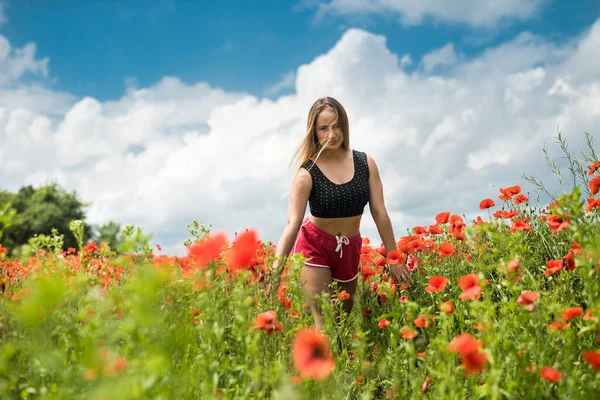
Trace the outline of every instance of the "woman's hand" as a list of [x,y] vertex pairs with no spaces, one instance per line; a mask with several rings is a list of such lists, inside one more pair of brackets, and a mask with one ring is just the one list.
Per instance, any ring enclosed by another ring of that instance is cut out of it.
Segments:
[[399,282],[408,282],[410,279],[410,273],[406,266],[405,266],[401,264],[388,264],[391,273],[398,281]]

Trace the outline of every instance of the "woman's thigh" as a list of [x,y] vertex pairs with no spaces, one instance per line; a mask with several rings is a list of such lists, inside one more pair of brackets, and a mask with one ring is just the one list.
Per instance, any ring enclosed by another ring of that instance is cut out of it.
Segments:
[[300,284],[303,289],[311,298],[323,292],[330,294],[330,286],[332,282],[332,278],[331,271],[327,268],[304,265],[301,272],[300,279]]

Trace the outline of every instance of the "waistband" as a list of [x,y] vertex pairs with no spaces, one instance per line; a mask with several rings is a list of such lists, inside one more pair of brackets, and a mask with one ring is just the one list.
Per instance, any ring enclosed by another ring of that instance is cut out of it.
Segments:
[[[317,235],[335,243],[338,243],[338,236],[329,234],[329,233],[324,231],[312,223],[308,217],[306,217],[303,222],[301,227],[308,230]],[[348,239],[349,243],[353,243],[357,241],[362,241],[361,233],[358,234]]]

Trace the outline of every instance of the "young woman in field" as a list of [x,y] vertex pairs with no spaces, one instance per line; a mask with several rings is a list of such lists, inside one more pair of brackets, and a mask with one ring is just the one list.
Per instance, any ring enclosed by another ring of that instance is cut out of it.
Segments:
[[[300,283],[308,297],[317,328],[322,330],[323,324],[314,296],[325,292],[330,294],[331,281],[339,282],[340,290],[345,290],[350,296],[343,304],[344,310],[349,313],[353,306],[358,277],[361,245],[360,224],[364,208],[368,203],[386,252],[396,250],[396,243],[391,223],[384,202],[383,189],[376,163],[371,156],[350,147],[349,124],[346,112],[338,101],[329,96],[317,100],[309,110],[306,135],[294,155],[300,166],[292,182],[288,209],[287,222],[276,249],[274,268],[275,281],[279,283],[280,267],[290,253],[301,253],[307,258],[301,272]],[[389,266],[393,275],[400,281],[408,281],[410,272],[403,265],[394,264]],[[303,219],[308,204],[310,208],[310,215]]]

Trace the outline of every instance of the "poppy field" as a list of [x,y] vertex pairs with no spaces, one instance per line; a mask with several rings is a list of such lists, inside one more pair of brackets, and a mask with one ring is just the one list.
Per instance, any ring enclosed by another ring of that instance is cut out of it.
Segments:
[[[327,327],[318,333],[298,280],[303,258],[297,254],[287,261],[281,285],[275,290],[270,272],[275,244],[261,241],[258,230],[249,229],[231,238],[218,231],[194,229],[186,257],[156,255],[151,251],[116,256],[106,244],[82,243],[82,223],[74,221],[70,226],[80,245],[64,252],[56,241],[39,247],[31,259],[9,259],[7,249],[0,246],[2,293],[0,308],[0,398],[13,399],[189,399],[206,398],[365,399],[383,398],[591,399],[600,391],[600,163],[593,150],[583,169],[571,168],[576,185],[545,204],[535,205],[519,185],[504,187],[479,203],[481,215],[471,221],[449,209],[432,216],[430,225],[416,227],[404,235],[396,231],[398,250],[387,254],[374,238],[364,238],[361,253],[361,271],[352,314],[346,315],[341,306],[350,296],[333,286],[331,298],[324,295],[320,300]],[[405,263],[411,270],[411,282],[399,283],[389,274],[388,264]]]

